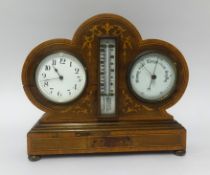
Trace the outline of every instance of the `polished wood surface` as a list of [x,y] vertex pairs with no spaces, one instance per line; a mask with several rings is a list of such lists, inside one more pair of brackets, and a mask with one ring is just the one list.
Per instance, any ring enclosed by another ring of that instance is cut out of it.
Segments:
[[33,129],[28,135],[28,149],[31,155],[40,155],[63,154],[96,153],[108,153],[131,152],[140,152],[145,151],[149,152],[164,151],[185,151],[186,139],[186,132],[184,128],[179,124],[175,121],[164,121],[158,122],[154,121],[144,122],[133,122],[89,123],[80,123],[62,124],[64,125],[56,124],[37,124]]
[[[161,40],[153,39],[143,40],[138,31],[129,21],[120,16],[112,14],[102,14],[93,17],[84,22],[77,30],[72,40],[64,39],[56,39],[44,42],[33,49],[27,58],[23,67],[22,76],[23,87],[30,101],[40,109],[46,112],[36,125],[32,129],[28,134],[28,152],[29,156],[36,156],[56,154],[100,153],[123,152],[156,151],[176,151],[185,152],[186,144],[186,132],[184,128],[174,120],[172,116],[165,110],[175,104],[182,96],[187,86],[188,80],[188,70],[186,62],[182,54],[171,44]],[[78,57],[86,69],[88,79],[86,87],[81,96],[72,102],[64,104],[56,104],[45,99],[38,90],[35,83],[35,72],[38,65],[44,57],[57,51],[66,51]],[[177,81],[175,90],[170,97],[158,103],[150,103],[139,100],[132,92],[129,87],[128,78],[129,67],[134,61],[137,55],[146,51],[157,51],[167,55],[171,58],[177,69]],[[99,57],[99,39],[105,37],[116,38],[117,44],[117,73],[117,111],[115,115],[110,117],[102,117],[98,111],[100,107],[99,98],[99,73],[98,75],[99,67],[98,63]]]

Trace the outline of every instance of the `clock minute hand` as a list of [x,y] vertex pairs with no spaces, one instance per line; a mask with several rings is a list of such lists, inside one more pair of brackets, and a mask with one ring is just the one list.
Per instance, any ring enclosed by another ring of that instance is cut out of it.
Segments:
[[45,81],[53,80],[57,79],[61,79],[58,77],[54,77],[56,78],[52,78],[41,80],[40,81],[40,82]]

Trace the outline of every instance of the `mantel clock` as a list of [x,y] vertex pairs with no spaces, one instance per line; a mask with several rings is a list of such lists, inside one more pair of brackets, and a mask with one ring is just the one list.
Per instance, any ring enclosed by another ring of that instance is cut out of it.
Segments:
[[28,150],[29,160],[38,160],[41,156],[71,154],[110,153],[135,152],[150,152],[167,151],[176,153],[178,155],[184,155],[186,148],[186,129],[175,120],[165,110],[175,104],[182,96],[186,88],[188,80],[188,70],[186,62],[182,54],[171,44],[162,40],[152,39],[143,40],[135,27],[127,20],[120,16],[112,14],[100,14],[89,19],[82,24],[76,31],[72,40],[66,39],[55,39],[43,42],[32,50],[28,56],[23,67],[22,74],[22,81],[25,92],[27,96],[34,105],[45,112],[42,117],[29,132],[27,136]]

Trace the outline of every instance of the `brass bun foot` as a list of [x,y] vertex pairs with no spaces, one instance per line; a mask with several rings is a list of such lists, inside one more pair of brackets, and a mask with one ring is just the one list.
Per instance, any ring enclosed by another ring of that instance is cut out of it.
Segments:
[[35,155],[29,155],[28,158],[30,161],[37,161],[41,159],[41,156]]
[[180,156],[184,156],[186,152],[185,150],[178,150],[174,152],[175,155]]

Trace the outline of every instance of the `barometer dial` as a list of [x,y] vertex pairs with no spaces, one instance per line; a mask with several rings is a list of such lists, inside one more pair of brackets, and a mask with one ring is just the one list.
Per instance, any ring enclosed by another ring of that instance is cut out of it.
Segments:
[[175,87],[177,74],[176,67],[174,63],[169,57],[163,54],[155,52],[150,52],[138,56],[135,61],[130,70],[129,77],[130,85],[133,92],[140,98],[146,101],[153,102],[161,101],[169,97],[172,93]]
[[53,54],[49,55],[42,60],[37,67],[35,75],[36,85],[41,94],[50,101],[58,103],[66,103],[71,101],[75,99],[81,94],[84,89],[86,82],[86,74],[85,69],[79,60],[74,56],[70,54],[63,52],[58,52]]

